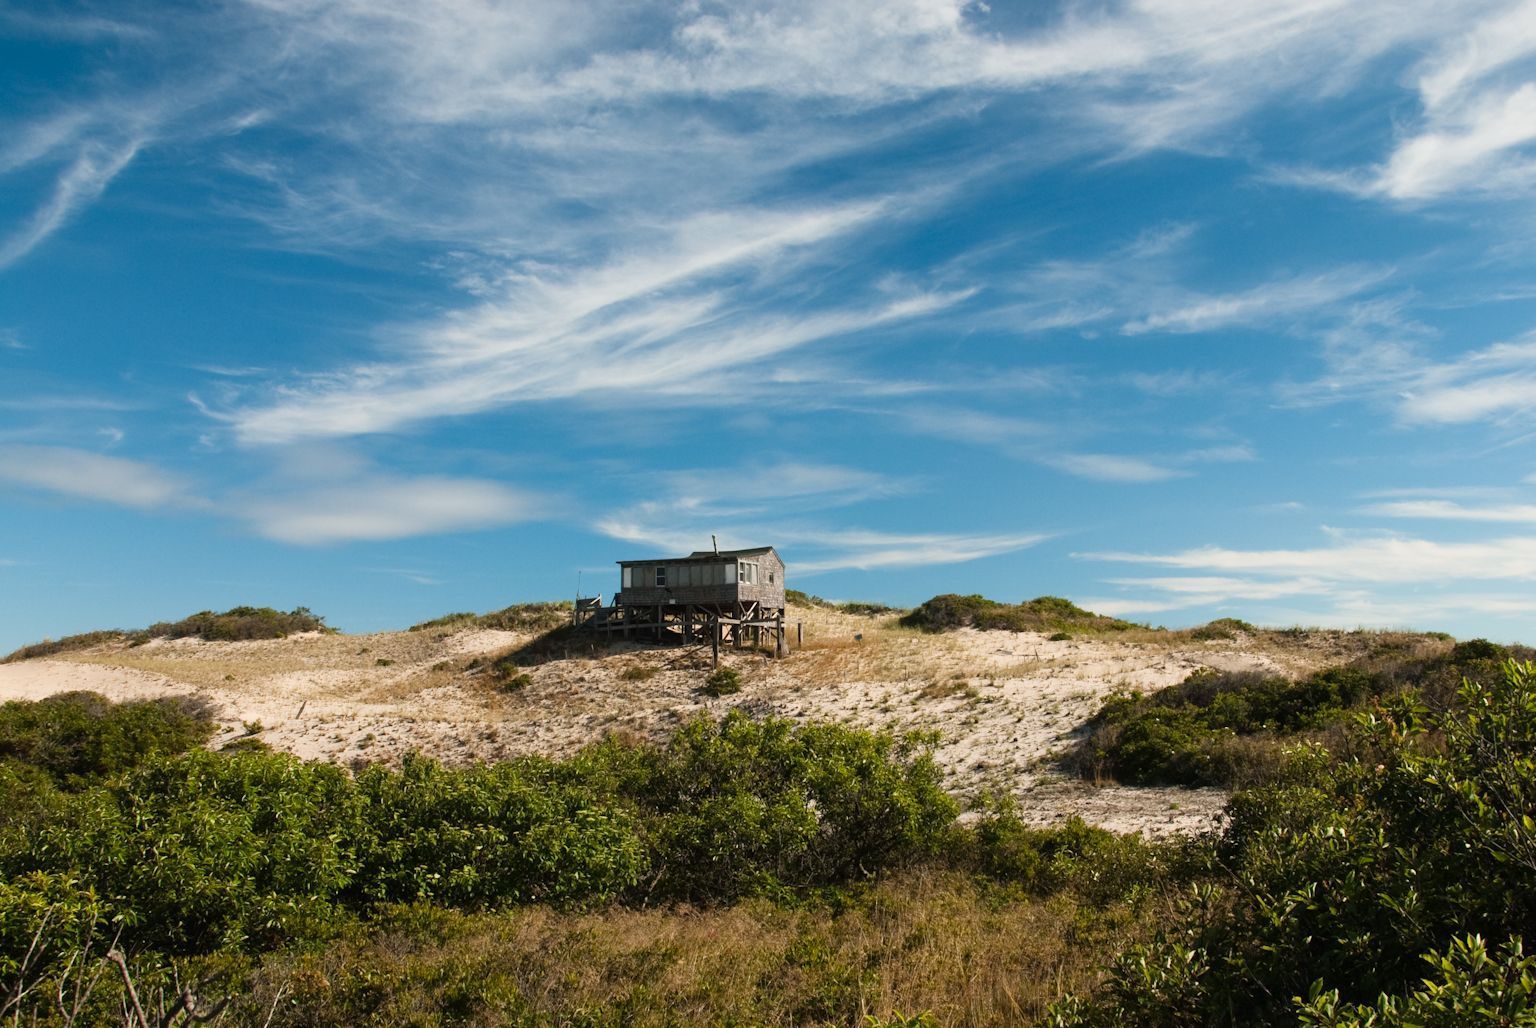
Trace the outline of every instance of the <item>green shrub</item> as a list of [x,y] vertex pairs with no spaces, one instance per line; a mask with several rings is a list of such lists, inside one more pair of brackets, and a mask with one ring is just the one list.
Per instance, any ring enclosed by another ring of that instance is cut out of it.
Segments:
[[638,808],[653,846],[653,895],[692,900],[716,900],[847,882],[939,852],[957,809],[941,787],[941,775],[931,756],[932,738],[900,737],[828,724],[797,725],[785,719],[754,720],[736,711],[717,722],[702,718],[685,725],[664,748],[626,746],[612,741],[587,750],[573,762],[572,770]]
[[901,625],[935,633],[970,627],[982,630],[1004,630],[1017,632],[1120,631],[1136,627],[1131,623],[1089,612],[1060,597],[1044,596],[1015,605],[1005,604],[977,595],[946,594],[933,597],[900,619]]
[[165,699],[113,703],[95,692],[60,693],[36,702],[13,701],[0,705],[0,761],[14,762],[40,770],[61,786],[74,788],[134,768],[153,755],[179,753],[204,744],[213,735],[214,725],[208,707],[192,699]]
[[115,785],[78,794],[52,819],[24,830],[2,863],[8,874],[35,872],[76,876],[95,893],[110,916],[132,926],[137,942],[171,952],[208,952],[225,946],[270,945],[284,938],[321,935],[337,913],[336,895],[350,880],[356,863],[348,842],[360,835],[362,823],[351,782],[339,768],[275,754],[224,755],[198,751],[140,768]]
[[1490,956],[1482,937],[1473,934],[1454,938],[1449,949],[1427,953],[1424,957],[1432,973],[1408,996],[1380,995],[1374,1003],[1341,1003],[1339,989],[1325,990],[1321,979],[1314,983],[1306,999],[1296,998],[1299,1024],[1333,1028],[1372,1028],[1389,1025],[1425,1025],[1444,1026],[1475,1025],[1536,1026],[1536,958],[1525,956],[1519,936],[1505,942],[1497,956]]
[[1222,672],[1200,668],[1179,683],[1148,695],[1122,694],[1109,699],[1091,721],[1091,729],[1067,761],[1087,778],[1110,777],[1129,784],[1215,785],[1246,786],[1257,784],[1283,764],[1282,751],[1302,733],[1314,733],[1343,721],[1348,711],[1377,696],[1386,683],[1357,667],[1331,667],[1297,682],[1257,672]]
[[1233,618],[1220,618],[1190,630],[1189,634],[1191,639],[1202,641],[1235,639],[1239,633],[1253,633],[1257,630],[1248,622]]
[[245,641],[283,638],[296,633],[316,631],[326,632],[334,631],[324,624],[324,619],[302,606],[290,612],[282,612],[269,607],[240,606],[221,613],[203,611],[176,622],[161,622],[133,635],[136,641],[158,638],[198,638],[208,641]]
[[1076,816],[1049,828],[1031,827],[1023,822],[1011,800],[993,806],[969,827],[978,872],[995,881],[1014,884],[1036,895],[1048,895],[1069,890],[1083,900],[1098,905],[1122,901],[1146,892],[1166,879],[1170,863],[1183,869],[1189,858],[1176,846],[1149,843],[1136,835],[1120,835],[1088,825]]
[[371,901],[410,902],[425,900],[467,908],[517,902],[601,901],[636,883],[645,867],[645,853],[632,817],[589,789],[559,779],[552,764],[538,760],[450,770],[429,759],[409,755],[399,773],[376,766],[365,770],[356,780],[369,824],[354,890]]
[[706,694],[713,697],[719,697],[740,692],[742,688],[741,675],[734,669],[727,667],[720,667],[707,676],[701,690]]
[[[1218,853],[1222,871],[1193,895],[1180,916],[1147,947],[1121,958],[1097,999],[1058,1007],[1058,1023],[1091,1025],[1135,1023],[1178,1024],[1224,1023],[1238,1010],[1246,1023],[1293,1023],[1299,1009],[1309,1023],[1459,1024],[1485,1021],[1457,1016],[1490,1004],[1524,1024],[1533,975],[1515,942],[1536,920],[1536,665],[1508,662],[1495,682],[1467,680],[1454,707],[1437,712],[1410,695],[1396,697],[1352,726],[1341,762],[1316,749],[1300,751],[1279,782],[1235,796]],[[1465,937],[1474,932],[1505,947],[1503,959],[1490,958]],[[1425,979],[1423,955],[1428,954],[1437,974]]]
[[[489,661],[488,666],[489,681],[499,691],[510,693],[520,692],[532,683],[532,678],[528,673],[524,672],[515,655],[508,655]],[[477,661],[471,664],[471,669],[483,662]]]

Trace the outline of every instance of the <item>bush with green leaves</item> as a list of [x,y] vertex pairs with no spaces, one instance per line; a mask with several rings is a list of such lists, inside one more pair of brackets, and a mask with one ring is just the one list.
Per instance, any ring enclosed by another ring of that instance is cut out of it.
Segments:
[[352,881],[359,865],[354,841],[363,837],[364,813],[350,778],[339,768],[276,754],[245,753],[234,756],[198,751],[143,766],[110,785],[77,793],[49,817],[26,825],[9,838],[0,866],[11,877],[33,872],[72,876],[93,892],[111,917],[132,929],[136,943],[175,953],[209,952],[227,946],[268,946],[286,938],[324,935],[339,912],[339,895]]
[[738,693],[742,688],[741,675],[736,670],[728,667],[720,667],[711,672],[705,679],[701,690],[709,696],[716,697]]
[[[398,771],[375,765],[352,777],[340,768],[270,752],[189,752],[170,756],[150,745],[116,746],[109,761],[71,735],[71,747],[33,740],[49,711],[86,712],[85,727],[129,723],[161,707],[93,701],[10,709],[15,738],[32,741],[0,764],[0,793],[8,803],[0,824],[0,877],[45,906],[52,903],[35,883],[70,882],[140,946],[175,955],[265,949],[291,940],[326,939],[380,903],[428,902],[468,909],[530,903],[577,904],[675,898],[703,902],[845,884],[941,851],[956,812],[929,753],[933,740],[739,715],[689,723],[667,745],[604,743],[563,761],[537,759],[455,769],[412,755]],[[6,938],[4,958],[16,958],[15,939]],[[201,722],[179,742],[207,735]]]
[[1204,866],[1201,855],[1205,852],[1199,842],[1149,843],[1137,835],[1120,835],[1089,825],[1076,816],[1052,827],[1036,827],[1024,823],[1011,799],[994,803],[972,822],[969,831],[959,839],[973,847],[975,867],[988,879],[1019,886],[1031,894],[1043,896],[1069,891],[1086,901],[1099,905],[1142,897],[1169,880]]
[[45,774],[62,787],[77,787],[135,767],[153,755],[179,753],[203,745],[213,734],[214,726],[208,706],[195,700],[174,698],[114,703],[93,692],[68,692],[33,702],[13,701],[0,705],[0,762],[12,762]]
[[467,908],[531,902],[604,902],[637,883],[646,868],[646,855],[634,817],[593,790],[560,774],[557,765],[534,757],[511,763],[451,769],[427,758],[409,755],[399,773],[377,766],[363,770],[356,783],[365,823],[353,893],[366,901],[410,902],[427,901]]
[[1374,1003],[1342,1003],[1338,989],[1323,989],[1321,979],[1313,985],[1305,999],[1298,999],[1299,1024],[1321,1028],[1383,1028],[1398,1025],[1431,1026],[1492,1025],[1529,1028],[1536,1025],[1536,958],[1524,955],[1522,940],[1517,937],[1504,943],[1496,955],[1490,954],[1483,938],[1474,934],[1453,938],[1449,949],[1425,954],[1429,974],[1421,980],[1423,985],[1405,996],[1380,995]]
[[1018,604],[1006,604],[977,595],[945,594],[933,597],[900,619],[899,624],[927,632],[938,633],[968,627],[984,630],[1028,631],[1050,633],[1069,631],[1087,632],[1100,631],[1116,632],[1138,627],[1131,623],[1087,611],[1060,597],[1044,596]]
[[1146,695],[1125,692],[1109,698],[1090,722],[1090,730],[1068,756],[1067,764],[1091,779],[1107,778],[1130,784],[1254,786],[1279,773],[1286,749],[1302,741],[1316,741],[1339,727],[1353,712],[1406,689],[1421,690],[1438,710],[1449,706],[1447,677],[1489,682],[1499,676],[1499,662],[1511,651],[1479,639],[1431,654],[1398,650],[1395,645],[1352,664],[1325,668],[1297,681],[1263,672],[1198,669],[1178,683]]
[[820,724],[798,725],[786,719],[753,719],[734,711],[721,720],[698,719],[683,726],[664,748],[632,747],[614,741],[588,750],[573,761],[572,770],[634,805],[644,821],[653,852],[651,896],[706,901],[853,881],[940,851],[957,809],[941,786],[941,774],[931,755],[934,739]]
[[[1221,871],[1194,892],[1181,917],[1148,946],[1127,954],[1112,970],[1102,995],[1058,1008],[1058,1024],[1228,1024],[1239,1011],[1244,1023],[1290,1023],[1310,1004],[1314,1019],[1338,1015],[1339,1023],[1463,1024],[1435,1013],[1435,1004],[1522,1003],[1531,969],[1512,947],[1536,920],[1536,665],[1507,662],[1494,681],[1466,680],[1455,705],[1435,711],[1410,694],[1396,697],[1353,725],[1336,759],[1317,747],[1298,753],[1280,781],[1236,796],[1218,852]],[[1466,936],[1474,933],[1505,949],[1493,965],[1467,950]],[[1441,974],[1425,981],[1426,954]]]
[[270,607],[239,606],[221,613],[203,611],[175,622],[161,622],[133,635],[137,642],[155,638],[198,638],[208,641],[245,641],[284,638],[292,634],[315,631],[326,632],[335,631],[325,626],[324,619],[303,606],[286,613]]

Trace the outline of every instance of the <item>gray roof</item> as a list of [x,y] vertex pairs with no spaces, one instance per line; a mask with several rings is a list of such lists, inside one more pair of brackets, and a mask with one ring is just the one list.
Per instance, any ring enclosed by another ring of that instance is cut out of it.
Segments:
[[673,562],[735,557],[755,556],[770,552],[777,552],[770,546],[752,548],[716,551],[695,551],[685,557],[654,558],[616,561],[620,565],[669,563]]

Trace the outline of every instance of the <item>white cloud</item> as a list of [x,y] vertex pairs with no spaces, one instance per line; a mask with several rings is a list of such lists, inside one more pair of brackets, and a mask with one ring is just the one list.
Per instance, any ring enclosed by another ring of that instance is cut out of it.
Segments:
[[1536,537],[1517,536],[1471,542],[1448,542],[1393,536],[1366,538],[1343,538],[1334,545],[1309,549],[1248,550],[1205,547],[1168,554],[1142,554],[1126,552],[1081,553],[1076,556],[1092,560],[1182,568],[1216,572],[1314,579],[1320,582],[1379,583],[1522,580],[1536,579]]
[[822,532],[808,531],[793,537],[797,546],[835,551],[829,555],[799,561],[795,567],[796,572],[808,574],[840,569],[875,570],[967,562],[1013,552],[1033,546],[1052,537],[1042,533],[984,535],[932,533],[926,534],[833,531]]
[[1536,504],[1503,504],[1474,507],[1443,499],[1418,499],[1376,504],[1363,508],[1362,514],[1391,517],[1480,522],[1527,523],[1536,524]]
[[282,494],[268,494],[229,506],[230,512],[248,520],[259,534],[278,541],[303,545],[319,545],[358,541],[376,541],[481,529],[528,520],[539,515],[542,506],[537,499],[496,482],[435,476],[407,477],[372,474],[341,483]]
[[[836,570],[882,570],[966,562],[1025,549],[1052,537],[1047,534],[896,533],[859,529],[838,529],[789,522],[733,523],[716,533],[721,549],[771,544],[779,548],[795,574],[813,574]],[[628,542],[642,544],[667,554],[683,554],[708,547],[710,525],[701,525],[698,531],[681,528],[673,521],[654,517],[658,512],[641,506],[600,518],[594,527],[603,534]]]
[[1502,343],[1466,354],[1455,360],[1421,367],[1405,386],[1398,404],[1400,416],[1407,422],[1451,424],[1522,415],[1536,403],[1536,334],[1514,343]]
[[1081,453],[1048,458],[1045,463],[1078,477],[1110,482],[1143,483],[1161,481],[1187,476],[1189,472],[1165,466],[1140,457],[1124,455]]
[[1173,309],[1148,315],[1124,324],[1122,331],[1129,336],[1152,332],[1191,333],[1243,325],[1271,324],[1276,320],[1335,308],[1338,303],[1383,282],[1391,273],[1377,269],[1343,268],[1320,274],[1268,282],[1247,290],[1220,296],[1193,298]]
[[1094,609],[1120,616],[1184,612],[1193,619],[1232,614],[1265,624],[1300,624],[1339,627],[1430,627],[1474,621],[1476,634],[1519,631],[1531,602],[1530,583],[1536,579],[1536,537],[1512,536],[1457,543],[1392,535],[1366,536],[1329,530],[1330,544],[1311,548],[1257,550],[1204,547],[1169,553],[1078,553],[1080,559],[1177,569],[1190,574],[1121,576],[1105,580],[1120,593],[1082,601]]
[[628,410],[640,395],[678,405],[721,405],[755,382],[753,369],[806,344],[924,315],[962,302],[968,292],[913,292],[792,314],[758,308],[769,300],[753,293],[887,211],[884,202],[864,202],[829,208],[702,215],[672,228],[658,245],[573,274],[535,268],[509,276],[499,297],[402,334],[401,346],[409,355],[397,363],[354,366],[284,388],[273,402],[235,410],[226,416],[243,442],[261,444],[382,432],[433,418],[474,413],[521,402],[602,398]]
[[136,138],[116,144],[92,143],[83,146],[75,158],[56,180],[51,195],[22,226],[0,241],[0,270],[14,264],[56,231],[80,210],[98,198],[116,176],[133,159],[143,142]]
[[1418,86],[1423,111],[1422,123],[1405,135],[1368,188],[1398,200],[1426,200],[1467,192],[1496,192],[1528,189],[1536,179],[1536,164],[1525,147],[1536,139],[1536,85],[1530,81],[1531,63],[1536,57],[1536,2],[1521,0],[1492,8],[1486,18],[1471,17],[1463,30],[1440,41],[1420,66]]
[[964,562],[1023,549],[1050,537],[1041,533],[906,533],[858,528],[833,528],[806,517],[817,512],[869,500],[898,496],[916,489],[915,482],[847,467],[781,461],[761,467],[702,469],[645,475],[645,487],[661,494],[597,517],[593,527],[601,534],[668,553],[685,553],[708,547],[713,534],[723,550],[773,543],[800,573],[807,574],[839,569],[871,570]]
[[1536,179],[1536,162],[1518,151],[1536,139],[1536,84],[1528,82],[1509,90],[1489,91],[1453,115],[1430,119],[1433,126],[1398,145],[1373,187],[1389,197],[1401,200],[1425,200],[1463,191],[1482,192],[1525,191]]
[[182,478],[146,463],[69,448],[50,446],[0,445],[0,480],[74,497],[142,509],[204,506],[203,502],[192,495]]

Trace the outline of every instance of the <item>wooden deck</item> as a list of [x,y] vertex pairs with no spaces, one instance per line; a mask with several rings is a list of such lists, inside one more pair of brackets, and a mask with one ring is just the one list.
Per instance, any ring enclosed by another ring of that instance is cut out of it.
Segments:
[[606,633],[628,639],[643,639],[665,644],[688,645],[709,641],[717,664],[719,647],[727,644],[736,647],[759,646],[771,641],[777,656],[787,656],[788,648],[783,608],[767,608],[754,601],[736,604],[698,604],[690,603],[640,604],[628,603],[604,606],[595,601],[579,601],[573,613],[573,624],[580,630]]

